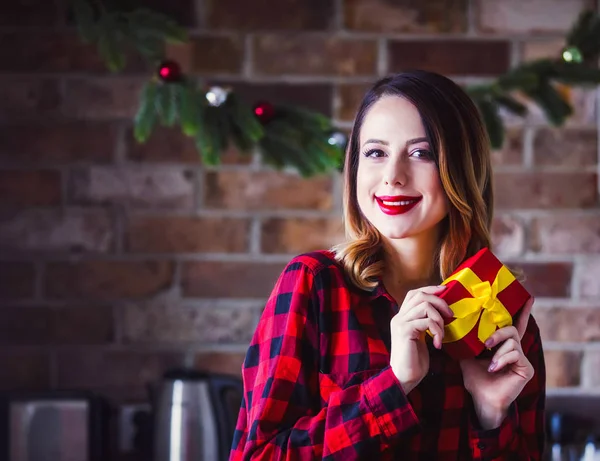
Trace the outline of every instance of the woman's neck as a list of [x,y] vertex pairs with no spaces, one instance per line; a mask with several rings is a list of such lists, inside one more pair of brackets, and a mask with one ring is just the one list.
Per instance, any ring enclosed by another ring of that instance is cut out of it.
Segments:
[[436,263],[438,245],[437,238],[422,235],[416,237],[398,240],[384,239],[385,267],[383,282],[388,292],[401,304],[407,292],[414,289],[430,285],[437,285],[441,283]]

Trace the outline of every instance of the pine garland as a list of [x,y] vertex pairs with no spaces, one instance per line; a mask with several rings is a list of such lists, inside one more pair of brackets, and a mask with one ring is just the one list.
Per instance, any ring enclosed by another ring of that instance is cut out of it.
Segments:
[[[220,162],[221,155],[231,143],[246,155],[258,149],[265,163],[279,169],[293,166],[305,178],[341,167],[347,138],[335,129],[330,119],[320,114],[295,107],[259,102],[253,108],[241,100],[233,90],[219,87],[205,88],[181,72],[177,63],[166,60],[166,43],[185,43],[188,39],[187,31],[170,18],[145,8],[139,8],[128,12],[108,10],[100,0],[71,0],[72,11],[80,34],[84,41],[95,44],[110,71],[119,72],[126,66],[126,49],[136,49],[157,71],[144,86],[140,98],[140,104],[134,120],[134,134],[137,142],[146,142],[157,124],[170,127],[179,126],[183,134],[193,138],[205,164],[215,165]],[[574,109],[557,88],[557,84],[586,87],[600,84],[600,71],[596,65],[600,51],[600,18],[594,11],[585,11],[579,17],[569,33],[561,56],[554,59],[541,59],[523,63],[489,83],[466,86],[466,90],[478,107],[484,119],[493,148],[501,148],[505,137],[504,126],[500,113],[501,108],[522,118],[528,114],[527,100],[532,101],[541,107],[550,123],[560,127],[572,113]]]
[[561,56],[554,59],[540,59],[523,63],[488,84],[467,86],[466,90],[479,108],[485,122],[493,148],[501,148],[505,137],[503,123],[499,114],[500,108],[521,117],[527,116],[529,110],[522,100],[533,100],[544,112],[547,120],[554,126],[561,126],[573,112],[572,106],[559,90],[557,84],[586,87],[593,87],[600,83],[600,71],[596,65],[600,52],[600,18],[594,11],[583,11],[567,36]]

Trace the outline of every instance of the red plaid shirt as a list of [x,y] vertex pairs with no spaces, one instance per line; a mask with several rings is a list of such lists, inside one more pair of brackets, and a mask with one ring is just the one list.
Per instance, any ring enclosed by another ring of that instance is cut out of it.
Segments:
[[256,330],[243,365],[244,395],[229,460],[313,460],[389,459],[408,460],[540,460],[544,445],[545,368],[538,327],[532,317],[522,342],[523,349],[535,370],[535,375],[512,405],[506,419],[498,429],[480,430],[470,394],[464,389],[460,365],[430,344],[430,372],[413,391],[406,396],[390,367],[390,321],[399,308],[381,284],[372,293],[357,289],[347,279],[331,253],[323,251],[297,256],[287,266],[276,283]]

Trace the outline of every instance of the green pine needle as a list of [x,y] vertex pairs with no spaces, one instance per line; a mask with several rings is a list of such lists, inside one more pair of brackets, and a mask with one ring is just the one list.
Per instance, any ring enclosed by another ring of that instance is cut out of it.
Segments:
[[562,97],[550,83],[546,81],[545,82],[541,82],[537,89],[526,92],[544,111],[549,122],[556,126],[561,126],[572,113],[572,108]]
[[172,83],[164,83],[159,85],[156,103],[156,108],[163,124],[167,126],[172,127],[178,119],[179,107],[179,92],[178,88],[180,85],[174,82]]
[[114,30],[116,27],[116,23],[109,16],[105,16],[98,26],[98,50],[100,54],[105,61],[108,67],[111,72],[119,72],[125,67],[126,59],[124,51],[123,52],[124,47],[123,38],[119,31]]
[[195,137],[198,133],[202,121],[203,107],[207,104],[203,104],[203,100],[206,101],[204,97],[199,94],[194,84],[186,83],[181,85],[177,85],[177,91],[179,92],[180,110],[180,123],[184,134],[191,137]]
[[511,96],[507,94],[504,95],[499,95],[494,97],[495,101],[498,105],[503,107],[513,114],[520,116],[527,116],[528,110],[526,106],[519,102]]
[[489,136],[492,148],[497,149],[501,148],[504,140],[504,127],[498,113],[498,106],[489,100],[477,100],[476,103],[480,110]]
[[553,76],[555,80],[565,83],[572,84],[580,84],[583,86],[596,85],[600,83],[600,69],[590,67],[584,64],[574,63],[557,62],[553,71]]
[[591,10],[587,10],[582,12],[581,12],[576,22],[572,27],[567,36],[566,43],[569,46],[574,46],[578,48],[585,42],[590,39],[589,34],[597,20],[595,12]]
[[196,138],[196,144],[206,165],[213,166],[218,165],[220,161],[220,156],[223,150],[226,146],[223,142],[222,134],[220,131],[220,122],[218,116],[215,112],[213,107],[208,106],[203,108],[201,117],[201,121]]
[[134,136],[138,142],[145,142],[149,137],[156,122],[156,106],[158,86],[155,82],[151,81],[146,84],[142,90],[140,105],[134,119]]

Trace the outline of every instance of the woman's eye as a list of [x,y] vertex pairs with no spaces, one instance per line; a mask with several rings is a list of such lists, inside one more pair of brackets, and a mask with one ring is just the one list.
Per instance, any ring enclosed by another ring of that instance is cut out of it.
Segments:
[[423,149],[418,149],[412,152],[411,152],[410,156],[413,157],[425,159],[431,159],[432,157],[431,153],[429,150]]
[[364,154],[365,157],[368,157],[377,158],[385,156],[385,152],[379,149],[373,149],[366,151]]

